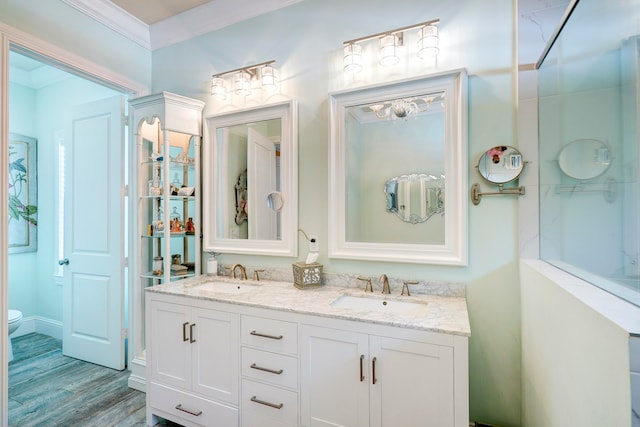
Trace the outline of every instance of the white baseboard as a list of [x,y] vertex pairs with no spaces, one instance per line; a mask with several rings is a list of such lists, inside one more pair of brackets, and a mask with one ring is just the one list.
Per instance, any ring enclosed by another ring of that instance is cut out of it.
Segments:
[[57,339],[62,339],[62,322],[38,316],[24,317],[20,326],[12,336],[12,337],[16,337],[36,332],[53,337]]

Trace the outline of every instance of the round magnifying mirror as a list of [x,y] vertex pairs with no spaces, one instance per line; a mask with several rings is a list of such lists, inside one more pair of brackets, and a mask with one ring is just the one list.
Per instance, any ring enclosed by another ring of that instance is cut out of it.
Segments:
[[282,193],[277,191],[269,193],[266,198],[267,207],[271,209],[276,212],[280,212],[284,204],[284,199],[283,201]]
[[484,152],[479,161],[478,166],[479,172],[483,178],[489,182],[496,184],[503,184],[513,181],[518,178],[522,171],[524,166],[522,155],[518,150],[510,146],[496,146]]
[[610,150],[604,142],[594,139],[578,139],[571,142],[562,148],[558,156],[558,163],[562,172],[569,177],[580,180],[585,180],[592,179],[601,175],[607,171],[610,165]]

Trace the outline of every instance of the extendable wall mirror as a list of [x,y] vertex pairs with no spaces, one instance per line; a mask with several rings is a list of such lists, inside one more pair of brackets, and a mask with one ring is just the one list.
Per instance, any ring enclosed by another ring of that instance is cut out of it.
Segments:
[[498,185],[498,192],[481,192],[479,184],[473,184],[471,188],[471,198],[474,205],[479,205],[482,196],[507,195],[523,195],[525,191],[523,187],[510,188],[504,189],[504,184],[517,180],[521,174],[524,168],[524,162],[522,154],[515,148],[510,146],[500,145],[502,146],[494,146],[482,154],[477,165],[478,171],[485,181]]

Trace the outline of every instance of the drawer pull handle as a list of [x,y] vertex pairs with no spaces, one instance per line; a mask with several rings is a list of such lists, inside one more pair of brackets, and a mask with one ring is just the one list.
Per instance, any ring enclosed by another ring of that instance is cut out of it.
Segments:
[[250,365],[250,368],[262,371],[279,375],[283,373],[283,370],[281,369],[275,370],[259,366],[254,363]]
[[363,363],[365,355],[361,355],[360,358],[360,382],[363,382],[365,378],[364,375]]
[[376,372],[376,364],[377,358],[375,357],[373,357],[372,362],[372,384],[376,385],[375,384],[377,383]]
[[174,408],[176,409],[183,412],[187,413],[194,416],[200,416],[202,413],[202,411],[195,412],[187,409],[183,408],[181,404],[179,404]]
[[194,329],[196,325],[195,323],[190,325],[190,338],[189,342],[191,343],[195,343],[197,341],[194,338]]
[[270,339],[279,340],[283,339],[283,336],[281,335],[277,336],[259,333],[254,330],[250,332],[251,335]]
[[267,406],[277,409],[281,409],[284,405],[283,403],[277,404],[267,402],[256,398],[258,397],[254,396],[249,399],[253,402]]
[[186,329],[189,324],[190,323],[187,322],[183,323],[183,342],[185,342],[189,340],[187,337],[187,333]]

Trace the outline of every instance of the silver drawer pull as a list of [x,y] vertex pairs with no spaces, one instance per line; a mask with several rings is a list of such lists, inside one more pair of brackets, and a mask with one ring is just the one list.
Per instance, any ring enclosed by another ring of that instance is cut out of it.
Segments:
[[250,365],[250,368],[275,374],[279,375],[283,373],[283,370],[281,369],[275,370],[267,368],[261,367],[254,363]]
[[283,336],[281,335],[277,336],[259,333],[254,330],[250,332],[251,335],[270,339],[279,340],[283,339]]
[[190,410],[183,408],[181,404],[179,404],[174,408],[176,409],[183,412],[187,413],[194,416],[200,416],[202,413],[202,411],[194,412]]
[[249,399],[253,402],[261,404],[267,406],[277,409],[281,409],[284,405],[283,403],[277,404],[272,403],[257,399],[257,398],[258,397],[254,396]]

